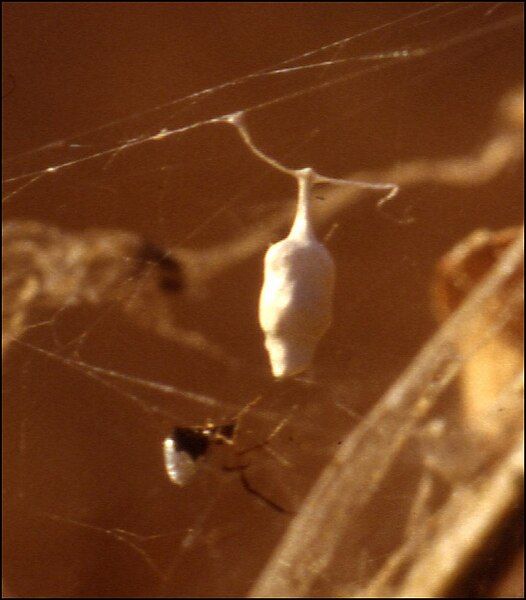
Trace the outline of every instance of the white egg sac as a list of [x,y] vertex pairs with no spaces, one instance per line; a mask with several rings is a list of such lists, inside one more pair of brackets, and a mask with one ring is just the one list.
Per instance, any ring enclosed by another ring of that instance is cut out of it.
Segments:
[[308,210],[308,196],[302,199],[301,195],[294,224],[288,237],[270,247],[265,255],[264,266],[264,280],[259,303],[259,323],[265,335],[265,346],[268,352],[273,375],[278,378],[288,377],[304,371],[311,363],[317,344],[331,324],[335,269],[333,260],[326,248],[317,240],[310,226]]

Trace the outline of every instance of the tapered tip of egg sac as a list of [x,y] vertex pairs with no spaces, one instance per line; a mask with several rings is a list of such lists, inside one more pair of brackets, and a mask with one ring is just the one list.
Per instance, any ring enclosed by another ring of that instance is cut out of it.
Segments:
[[293,376],[303,372],[308,368],[312,361],[314,350],[313,346],[303,341],[296,343],[285,342],[272,336],[267,336],[265,343],[269,356],[273,376],[277,378],[284,378]]

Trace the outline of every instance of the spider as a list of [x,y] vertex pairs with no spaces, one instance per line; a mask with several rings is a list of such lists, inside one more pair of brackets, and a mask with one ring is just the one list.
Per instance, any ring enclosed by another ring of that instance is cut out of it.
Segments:
[[[163,444],[164,465],[167,476],[172,483],[181,487],[186,486],[198,470],[199,461],[205,457],[211,447],[215,445],[235,445],[239,422],[242,415],[250,408],[260,401],[260,396],[250,402],[231,420],[225,423],[217,425],[208,420],[204,426],[175,427],[170,435],[164,439]],[[237,472],[245,490],[271,508],[281,513],[289,513],[291,512],[264,495],[252,486],[246,475],[245,470],[250,466],[250,462],[235,466],[223,466],[222,470],[226,472]],[[259,448],[265,448],[272,454],[274,453],[266,446],[290,420],[291,415],[283,418],[265,440],[249,448],[236,452],[236,456],[244,456]]]

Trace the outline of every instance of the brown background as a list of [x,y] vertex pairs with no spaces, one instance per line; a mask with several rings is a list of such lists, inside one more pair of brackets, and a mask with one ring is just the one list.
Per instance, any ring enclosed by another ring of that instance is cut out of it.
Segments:
[[[500,29],[492,25],[520,16],[520,4],[454,4],[363,35],[341,50],[319,55],[319,60],[366,56],[406,49],[413,52],[413,59],[399,62],[359,60],[331,70],[298,72],[217,91],[193,103],[171,104],[175,99],[214,86],[433,6],[429,3],[170,3],[130,4],[6,3],[4,15],[4,179],[101,152],[129,140],[254,105],[339,76],[347,78],[315,92],[250,112],[247,121],[256,141],[273,156],[292,166],[310,165],[323,174],[345,176],[355,171],[378,169],[413,158],[439,158],[473,153],[501,127],[496,109],[502,96],[522,82],[522,25],[519,19]],[[5,576],[13,593],[33,596],[244,595],[287,525],[288,517],[271,511],[243,490],[235,478],[225,484],[206,473],[189,489],[176,490],[165,480],[159,455],[160,441],[171,425],[158,419],[147,421],[126,396],[85,375],[23,347],[14,346],[4,368]],[[352,421],[343,420],[337,401],[363,414],[397,376],[436,327],[429,308],[428,289],[434,263],[452,244],[477,227],[498,228],[522,222],[521,170],[510,168],[489,184],[459,190],[436,185],[403,190],[391,208],[394,220],[384,219],[370,199],[338,215],[329,245],[338,267],[335,324],[321,345],[313,371],[314,387],[271,383],[255,315],[260,275],[261,252],[211,282],[201,295],[188,293],[174,303],[181,323],[204,333],[242,361],[243,369],[231,372],[200,355],[146,332],[115,311],[102,313],[100,307],[61,312],[52,326],[29,332],[24,340],[57,353],[62,342],[88,330],[79,357],[90,364],[210,395],[238,407],[258,394],[265,395],[265,409],[279,417],[302,399],[302,414],[278,448],[296,468],[272,474],[254,475],[263,488],[277,485],[276,498],[295,507]],[[19,191],[4,206],[4,218],[39,220],[72,231],[111,227],[136,232],[164,247],[180,245],[198,249],[225,242],[276,211],[294,192],[292,183],[255,160],[231,130],[222,125],[201,127],[158,144],[146,142],[113,155],[78,163]],[[176,423],[195,424],[207,417],[228,418],[231,409],[210,415],[189,400],[161,397],[146,389],[126,387],[147,405],[155,403],[173,410]],[[205,519],[196,543],[183,552],[181,543]],[[388,534],[378,541],[376,561],[388,553],[391,541]],[[395,222],[408,211],[415,221],[407,227]],[[230,206],[204,227],[202,222],[228,202]],[[167,578],[163,584],[152,570],[150,558]],[[435,49],[420,59],[413,51],[423,46]],[[267,427],[255,411],[253,429]],[[117,529],[143,536],[120,539]],[[212,507],[210,499],[219,488],[222,495]],[[6,185],[6,193],[21,187],[23,182]],[[51,315],[33,314],[35,322]]]

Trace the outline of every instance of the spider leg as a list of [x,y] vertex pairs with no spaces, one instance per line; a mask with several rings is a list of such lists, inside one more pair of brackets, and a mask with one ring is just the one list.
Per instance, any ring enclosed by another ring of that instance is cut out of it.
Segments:
[[291,464],[274,451],[267,447],[268,443],[290,422],[293,414],[299,406],[296,403],[292,408],[289,414],[280,421],[267,437],[265,440],[256,444],[237,453],[238,456],[242,456],[251,452],[257,449],[264,449],[277,460],[288,467]]
[[245,464],[229,467],[224,466],[222,469],[226,472],[235,472],[239,473],[241,483],[244,489],[250,494],[256,496],[259,500],[259,501],[280,513],[285,514],[294,514],[293,512],[288,510],[264,495],[252,486],[247,477],[245,471],[250,466],[250,462]]
[[264,504],[276,511],[283,514],[294,514],[293,512],[286,509],[280,505],[264,495],[252,486],[247,477],[245,473],[245,469],[240,469],[240,479],[243,486],[246,491],[257,498]]
[[[252,408],[258,404],[262,400],[263,396],[258,394],[254,399],[250,401],[242,407],[232,420],[239,425],[239,423],[244,414],[248,412]],[[239,428],[237,426],[232,439],[234,444],[236,439],[236,435]]]

